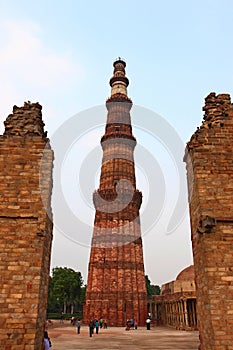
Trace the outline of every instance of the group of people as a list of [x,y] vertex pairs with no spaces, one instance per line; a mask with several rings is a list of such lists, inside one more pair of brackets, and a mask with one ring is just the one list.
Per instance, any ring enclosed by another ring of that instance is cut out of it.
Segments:
[[[136,329],[138,328],[138,324],[137,320],[131,319],[129,320],[127,320],[126,325],[126,330],[129,331],[131,329]],[[149,312],[148,315],[146,319],[146,329],[149,330],[150,330],[151,320],[151,315]]]
[[99,321],[96,317],[95,319],[91,319],[89,323],[89,333],[91,338],[94,332],[95,329],[97,335],[99,331],[99,327],[101,330],[102,328],[107,329],[107,320],[102,318],[99,319]]
[[[99,329],[103,328],[106,329],[107,329],[107,320],[102,318],[99,319],[95,318],[93,319],[91,319],[88,326],[89,326],[89,329],[90,337],[94,334],[94,330],[97,335],[99,333]],[[80,334],[81,325],[81,321],[78,317],[78,319],[74,319],[72,316],[71,323],[71,324],[75,326],[76,324],[77,330],[77,334]]]
[[137,330],[138,324],[137,320],[131,319],[129,320],[127,320],[126,325],[126,330],[130,330],[132,328]]

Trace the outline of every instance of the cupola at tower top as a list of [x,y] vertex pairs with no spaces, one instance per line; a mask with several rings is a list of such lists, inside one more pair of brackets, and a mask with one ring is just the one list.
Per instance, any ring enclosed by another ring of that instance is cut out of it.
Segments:
[[114,70],[112,78],[110,80],[111,92],[111,96],[115,95],[116,94],[122,94],[127,96],[127,88],[129,84],[129,80],[128,79],[125,75],[125,70],[126,64],[124,60],[119,57],[117,60],[115,60],[113,64]]

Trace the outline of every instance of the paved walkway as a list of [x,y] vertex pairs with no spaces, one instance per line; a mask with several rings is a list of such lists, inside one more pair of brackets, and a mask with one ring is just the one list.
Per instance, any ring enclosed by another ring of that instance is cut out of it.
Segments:
[[75,349],[84,350],[97,349],[104,350],[120,349],[129,350],[157,350],[161,349],[166,350],[198,350],[198,339],[199,333],[195,331],[178,331],[172,328],[164,327],[155,327],[148,331],[144,328],[140,327],[136,330],[125,331],[125,328],[113,327],[106,329],[100,329],[99,334],[95,334],[91,337],[89,337],[89,332],[88,327],[82,325],[80,334],[76,334],[76,327],[66,324],[61,325],[54,323],[54,325],[49,327],[48,331],[52,342],[52,350],[77,350]]

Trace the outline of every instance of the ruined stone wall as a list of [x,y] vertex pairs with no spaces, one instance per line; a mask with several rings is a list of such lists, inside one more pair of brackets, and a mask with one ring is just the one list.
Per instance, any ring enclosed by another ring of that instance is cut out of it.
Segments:
[[49,146],[45,147],[48,142],[46,134],[43,129],[44,125],[42,120],[41,107],[38,103],[26,103],[20,108],[14,106],[13,113],[6,119],[4,135],[0,136],[0,272],[1,276],[0,285],[0,348],[6,350],[23,350],[42,349],[43,332],[46,315],[48,284],[52,235],[51,209],[50,204],[52,184],[53,153]]
[[190,209],[191,228],[197,292],[197,309],[201,343],[200,348],[204,350],[223,350],[232,349],[233,339],[233,234],[233,116],[233,108],[229,95],[212,93],[207,96],[203,109],[205,113],[203,123],[193,135],[187,145],[185,158],[187,169]]

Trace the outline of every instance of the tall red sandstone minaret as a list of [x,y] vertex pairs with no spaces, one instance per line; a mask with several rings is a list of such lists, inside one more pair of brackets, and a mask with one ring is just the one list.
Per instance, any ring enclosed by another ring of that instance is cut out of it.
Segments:
[[134,161],[133,153],[136,141],[132,133],[130,113],[132,102],[127,96],[128,79],[125,75],[125,62],[119,58],[114,63],[114,76],[110,79],[111,97],[105,102],[108,112],[105,133],[101,140],[103,155],[99,189],[94,193],[93,198],[96,211],[89,266],[84,317],[86,322],[91,318],[106,318],[111,326],[124,326],[127,319],[133,318],[138,320],[139,324],[144,325],[147,314],[146,292],[139,212],[143,195],[136,188]]

